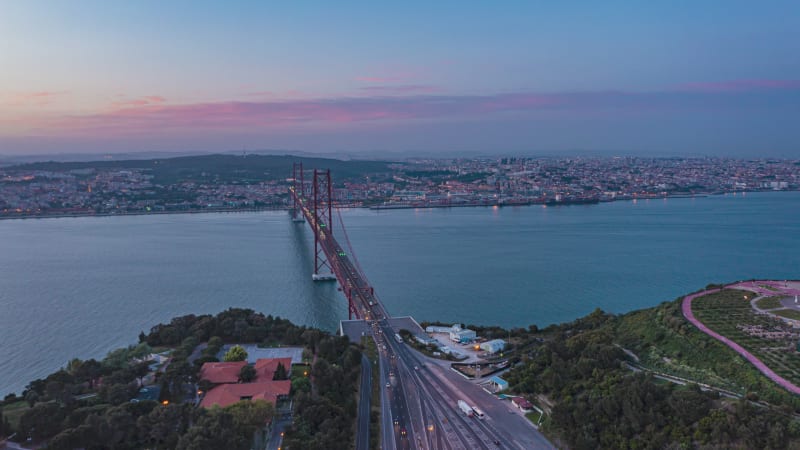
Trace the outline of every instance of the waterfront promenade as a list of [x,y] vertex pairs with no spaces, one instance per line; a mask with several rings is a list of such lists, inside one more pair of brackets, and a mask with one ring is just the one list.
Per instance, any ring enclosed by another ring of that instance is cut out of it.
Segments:
[[[751,363],[761,372],[771,380],[793,393],[800,394],[800,387],[781,377],[755,356],[735,342],[713,331],[695,317],[691,308],[693,299],[721,291],[721,289],[710,289],[685,296],[682,305],[683,316],[701,331],[714,338],[731,348]],[[749,281],[726,285],[724,289],[738,289],[747,290],[762,295],[800,295],[800,289],[795,281],[790,288],[788,283],[773,281]],[[769,289],[762,286],[769,286],[773,289]]]

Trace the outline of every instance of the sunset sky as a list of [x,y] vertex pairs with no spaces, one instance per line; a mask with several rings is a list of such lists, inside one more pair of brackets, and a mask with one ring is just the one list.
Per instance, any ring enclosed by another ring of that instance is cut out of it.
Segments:
[[594,151],[624,154],[713,154],[743,156],[800,156],[800,1],[464,2],[159,1],[9,0],[0,3],[0,154],[95,153],[153,151],[197,152],[270,149],[316,152],[450,154],[460,152],[532,154]]

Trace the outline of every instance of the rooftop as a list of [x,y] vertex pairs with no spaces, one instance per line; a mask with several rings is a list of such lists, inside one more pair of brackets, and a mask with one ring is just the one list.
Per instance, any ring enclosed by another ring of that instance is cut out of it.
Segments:
[[239,380],[239,376],[241,369],[248,363],[245,361],[240,361],[236,362],[208,362],[203,364],[200,371],[200,379],[208,381],[215,384],[232,383],[237,383]]
[[270,381],[234,384],[221,384],[208,391],[200,404],[201,407],[208,408],[217,405],[221,407],[225,407],[244,400],[265,400],[275,405],[280,397],[289,395],[291,387],[291,380],[286,380],[274,381]]
[[276,371],[279,364],[283,365],[288,377],[288,375],[291,369],[292,362],[292,358],[273,358],[269,359],[260,359],[255,362],[256,377],[256,381],[260,382],[273,380]]

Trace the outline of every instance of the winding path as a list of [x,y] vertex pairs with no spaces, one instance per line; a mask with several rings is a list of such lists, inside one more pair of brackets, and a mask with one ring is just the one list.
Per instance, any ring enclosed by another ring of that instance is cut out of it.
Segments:
[[[700,330],[731,348],[742,356],[755,366],[759,371],[772,380],[789,391],[796,394],[800,394],[800,387],[778,375],[755,356],[735,342],[713,331],[695,317],[691,309],[692,301],[696,298],[721,291],[721,289],[711,289],[689,295],[685,297],[682,303],[682,310],[684,317],[688,320]],[[726,286],[723,288],[744,289],[762,294],[779,295],[779,294],[790,295],[796,295],[800,294],[800,289],[789,288],[782,283],[773,281],[756,281],[752,282],[747,282],[737,283]],[[768,285],[780,290],[774,291],[760,287],[759,285]]]

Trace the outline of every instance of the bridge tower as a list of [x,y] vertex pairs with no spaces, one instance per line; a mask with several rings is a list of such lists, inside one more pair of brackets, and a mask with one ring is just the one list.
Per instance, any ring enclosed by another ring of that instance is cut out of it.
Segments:
[[305,199],[305,195],[304,172],[302,163],[293,163],[293,173],[292,184],[295,192],[300,194],[298,195],[293,195],[293,207],[291,212],[292,216],[292,221],[296,223],[303,223],[304,221],[301,209],[303,206],[300,199]]
[[319,233],[314,233],[315,261],[315,268],[312,278],[315,281],[335,281],[336,279],[334,268],[331,261],[327,258],[323,246],[322,241],[328,239],[333,238],[333,232],[332,211],[333,205],[331,175],[329,169],[324,171],[314,169],[313,173],[312,196],[312,205],[313,217],[316,222],[313,226],[318,226]]

